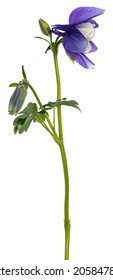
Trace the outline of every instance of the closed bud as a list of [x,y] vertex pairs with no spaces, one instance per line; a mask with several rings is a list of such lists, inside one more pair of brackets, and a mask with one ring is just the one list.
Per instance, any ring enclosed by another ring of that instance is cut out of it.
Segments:
[[27,93],[27,87],[28,87],[25,83],[21,82],[20,82],[16,88],[10,99],[8,109],[8,111],[11,115],[16,114],[19,112],[25,100]]
[[47,22],[46,22],[42,19],[40,19],[39,22],[40,28],[43,34],[47,36],[50,36],[51,34],[50,26],[49,26]]

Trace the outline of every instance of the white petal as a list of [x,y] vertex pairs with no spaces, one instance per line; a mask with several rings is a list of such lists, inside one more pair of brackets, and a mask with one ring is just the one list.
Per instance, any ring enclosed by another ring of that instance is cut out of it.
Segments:
[[85,23],[83,23],[76,26],[76,30],[77,28],[85,38],[89,41],[94,37],[95,33],[95,29],[93,24],[89,22]]
[[86,48],[86,53],[90,52],[92,48],[91,44],[90,43],[89,41],[88,44]]

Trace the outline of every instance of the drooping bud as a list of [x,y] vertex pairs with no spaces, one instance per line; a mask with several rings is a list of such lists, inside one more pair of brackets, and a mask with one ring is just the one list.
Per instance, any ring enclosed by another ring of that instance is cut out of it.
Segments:
[[40,28],[43,34],[47,36],[50,36],[51,34],[50,26],[49,26],[47,22],[42,19],[40,19],[39,22]]
[[16,114],[19,112],[25,100],[27,93],[27,89],[28,87],[23,81],[19,83],[11,97],[9,101],[8,111],[11,115]]

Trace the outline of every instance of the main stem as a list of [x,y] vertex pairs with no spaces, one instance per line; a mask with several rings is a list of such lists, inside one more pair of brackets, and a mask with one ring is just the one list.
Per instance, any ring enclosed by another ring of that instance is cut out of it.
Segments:
[[[70,239],[70,227],[69,210],[69,177],[67,161],[65,148],[64,144],[63,133],[62,116],[62,112],[61,107],[59,107],[57,108],[58,116],[58,121],[59,139],[60,139],[62,144],[59,145],[60,150],[61,154],[62,161],[64,174],[65,186],[65,190],[64,207],[64,220],[65,238],[65,260],[69,260]],[[61,85],[59,69],[58,60],[58,50],[56,46],[53,51],[54,61],[56,77],[57,87],[57,100],[60,99],[61,99]]]

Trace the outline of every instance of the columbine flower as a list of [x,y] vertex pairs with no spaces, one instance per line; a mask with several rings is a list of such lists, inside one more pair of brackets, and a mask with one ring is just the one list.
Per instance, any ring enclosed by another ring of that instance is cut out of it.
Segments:
[[87,53],[93,52],[97,50],[97,48],[93,42],[92,41],[93,38],[95,34],[95,30],[98,26],[98,24],[91,18],[93,18],[100,15],[104,13],[104,10],[99,8],[91,7],[79,7],[72,11],[69,17],[69,24],[63,25],[57,24],[53,26],[52,31],[55,34],[63,37],[62,42],[64,48],[68,56],[80,64],[82,67],[87,68],[94,68],[94,63],[88,59],[85,55]]
[[8,111],[11,115],[16,114],[19,112],[25,100],[27,93],[27,87],[28,87],[25,83],[21,82],[20,82],[16,88],[9,101]]

